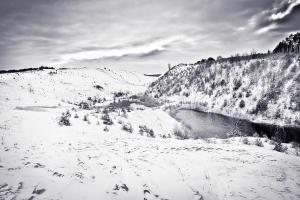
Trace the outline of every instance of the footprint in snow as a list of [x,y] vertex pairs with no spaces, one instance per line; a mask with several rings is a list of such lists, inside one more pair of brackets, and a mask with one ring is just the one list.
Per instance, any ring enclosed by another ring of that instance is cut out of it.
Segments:
[[35,163],[34,168],[44,168],[46,166],[39,163]]
[[63,174],[56,172],[55,173],[54,171],[53,176],[61,177],[65,176]]
[[13,196],[12,200],[17,198],[17,194],[19,193],[22,188],[23,190],[23,182],[19,182],[17,186],[17,187],[12,186],[8,186],[8,184],[6,183],[2,184],[1,186],[0,184],[0,197],[5,197],[3,198],[4,200],[6,195],[6,197]]
[[[116,184],[115,185],[113,189],[115,191],[117,191],[122,190],[128,192],[129,190],[128,186],[125,184],[120,185]],[[113,193],[116,194],[115,192]]]
[[159,195],[158,194],[154,194],[150,193],[152,192],[150,188],[149,188],[147,184],[144,184],[143,186],[144,190],[143,188],[144,198],[144,200],[147,200],[148,198],[152,199],[155,198],[159,198]]
[[36,186],[33,191],[32,194],[36,194],[39,195],[45,192],[47,190],[43,188],[39,189],[36,187],[38,186]]
[[35,186],[35,187],[32,193],[33,195],[27,200],[33,200],[34,199],[36,195],[40,195],[46,191],[47,190],[43,188],[39,189],[38,190],[38,186]]

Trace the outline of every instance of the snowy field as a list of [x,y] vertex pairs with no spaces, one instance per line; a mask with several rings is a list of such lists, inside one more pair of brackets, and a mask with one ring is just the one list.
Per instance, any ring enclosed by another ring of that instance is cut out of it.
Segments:
[[[71,69],[69,70],[51,70],[0,75],[0,199],[126,199],[130,200],[135,199],[203,199],[207,200],[242,199],[270,200],[293,199],[300,199],[300,160],[291,144],[284,144],[285,153],[274,151],[274,145],[266,138],[261,138],[261,146],[255,145],[258,139],[254,137],[244,138],[197,140],[178,140],[174,134],[174,129],[181,129],[182,125],[173,118],[154,102],[140,101],[122,109],[123,100],[133,95],[141,95],[155,78],[125,71],[115,71],[103,69]],[[59,124],[61,117],[67,115],[70,125]],[[113,110],[104,111],[111,106],[118,107]]]

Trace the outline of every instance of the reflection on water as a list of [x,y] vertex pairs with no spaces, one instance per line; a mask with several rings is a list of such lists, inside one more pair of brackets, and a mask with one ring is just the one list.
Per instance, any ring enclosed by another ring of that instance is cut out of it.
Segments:
[[276,134],[277,137],[280,137],[283,142],[297,141],[298,143],[300,140],[300,127],[283,127],[272,125],[254,123],[249,121],[231,117],[225,116],[219,114],[209,113],[191,110],[185,109],[181,109],[176,112],[175,117],[184,123],[188,127],[190,128],[195,138],[207,138],[211,137],[226,138],[232,135],[245,135],[252,136],[255,132],[261,136],[265,134],[270,138]]

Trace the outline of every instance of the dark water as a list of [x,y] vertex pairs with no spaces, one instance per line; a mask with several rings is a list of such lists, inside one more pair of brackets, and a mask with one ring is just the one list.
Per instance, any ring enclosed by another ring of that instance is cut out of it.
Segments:
[[280,138],[282,142],[289,142],[293,141],[300,142],[300,127],[282,126],[272,125],[270,124],[254,123],[247,120],[240,119],[217,114],[185,109],[181,109],[176,112],[175,117],[183,122],[186,126],[190,128],[196,139],[197,138],[211,138],[209,137],[227,138],[233,135],[242,135],[251,136],[255,133],[261,136],[266,135],[270,138],[275,136]]

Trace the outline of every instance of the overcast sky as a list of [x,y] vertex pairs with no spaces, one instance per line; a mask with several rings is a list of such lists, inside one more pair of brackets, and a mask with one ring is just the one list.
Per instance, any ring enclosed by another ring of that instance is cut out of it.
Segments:
[[69,66],[106,67],[140,71],[148,73],[162,72],[166,70],[168,63],[174,65],[182,62],[187,63],[193,63],[205,57],[227,56],[237,53],[249,52],[253,49],[264,52],[273,49],[275,44],[292,32],[300,31],[300,0],[104,0],[0,0],[0,69],[31,67],[37,67],[42,65],[63,66]]

